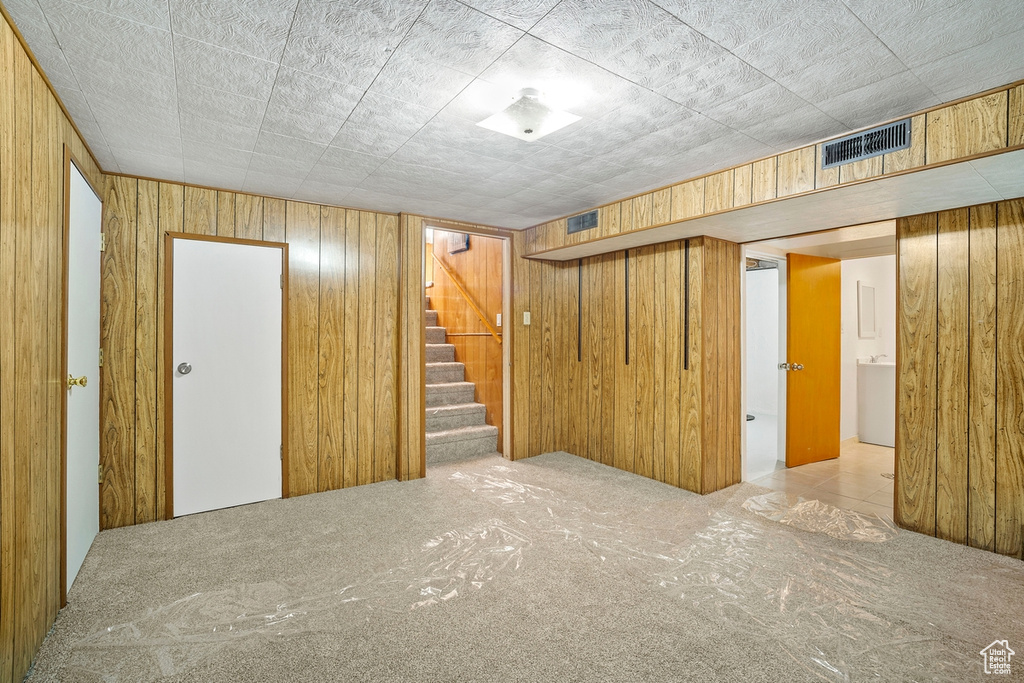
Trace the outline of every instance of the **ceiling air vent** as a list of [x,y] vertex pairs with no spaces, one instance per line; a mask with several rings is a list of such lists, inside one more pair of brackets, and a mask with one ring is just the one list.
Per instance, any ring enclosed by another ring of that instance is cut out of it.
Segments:
[[903,120],[844,137],[823,145],[822,168],[824,169],[869,158],[910,147],[911,119]]
[[598,211],[595,210],[585,213],[570,217],[567,222],[567,233],[571,234],[592,229],[598,226]]

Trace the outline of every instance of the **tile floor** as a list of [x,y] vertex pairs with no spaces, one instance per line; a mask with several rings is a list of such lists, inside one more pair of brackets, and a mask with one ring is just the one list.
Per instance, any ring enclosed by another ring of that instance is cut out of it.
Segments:
[[840,458],[787,469],[781,462],[773,473],[752,481],[754,484],[820,501],[839,507],[878,515],[891,519],[894,481],[881,475],[894,473],[894,449],[880,446],[849,441],[842,444]]

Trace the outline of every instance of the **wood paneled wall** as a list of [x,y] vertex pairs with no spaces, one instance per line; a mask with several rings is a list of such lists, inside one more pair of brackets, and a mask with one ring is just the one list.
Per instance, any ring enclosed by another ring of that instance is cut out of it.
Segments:
[[397,216],[303,203],[118,176],[107,176],[103,226],[107,242],[102,268],[101,343],[105,354],[101,386],[101,524],[104,529],[161,519],[165,509],[163,391],[159,360],[163,353],[163,233],[170,231],[259,239],[289,243],[289,435],[289,494],[299,495],[395,478],[398,434],[399,310],[399,229]]
[[[448,334],[447,341],[455,346],[456,361],[464,363],[466,380],[476,384],[476,401],[486,406],[486,423],[498,427],[498,451],[503,451],[503,400],[502,345],[489,332],[452,283],[443,269],[435,268],[433,275],[434,286],[428,291],[432,308],[438,311],[438,324],[446,328]],[[491,325],[496,325],[496,315],[502,313],[502,277],[503,243],[501,239],[470,235],[469,250],[453,254],[448,253],[448,232],[434,229],[433,254],[452,272],[487,317]],[[426,260],[431,263],[434,259],[428,253]]]
[[1024,329],[1024,200],[1014,200],[897,220],[898,276],[897,441],[895,519],[904,528],[1020,558],[1024,539]]
[[102,180],[99,169],[9,24],[0,20],[0,683],[21,680],[60,608],[60,559],[61,434],[64,420],[62,398],[66,383],[61,375],[63,352],[62,281],[63,273],[64,150],[66,146],[82,166],[82,173],[96,185]]
[[403,213],[400,217],[400,307],[398,323],[401,348],[399,356],[400,370],[398,375],[399,416],[398,463],[397,477],[403,481],[420,478],[425,475],[425,355],[426,333],[424,273],[425,256],[423,218]]
[[759,203],[773,201],[838,185],[996,152],[1024,145],[1024,85],[1017,84],[922,112],[911,117],[911,146],[907,149],[825,170],[821,169],[822,144],[812,145],[707,175],[599,207],[599,225],[595,229],[570,235],[566,233],[566,217],[529,228],[523,254],[534,255],[565,246],[596,241],[623,233],[633,232]]
[[[741,257],[738,245],[704,237],[674,242],[566,262],[514,259],[513,270],[515,335],[514,348],[514,413],[516,458],[561,450],[700,493],[709,493],[740,481],[740,366],[739,299]],[[531,312],[531,326],[522,326],[522,313]]]

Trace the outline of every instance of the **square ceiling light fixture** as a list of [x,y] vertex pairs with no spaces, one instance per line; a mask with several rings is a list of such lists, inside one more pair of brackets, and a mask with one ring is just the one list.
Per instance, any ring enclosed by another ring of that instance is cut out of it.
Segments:
[[529,88],[521,91],[511,105],[477,124],[481,127],[526,141],[534,141],[580,120],[579,116],[566,112],[553,109],[544,103],[542,93],[535,89]]

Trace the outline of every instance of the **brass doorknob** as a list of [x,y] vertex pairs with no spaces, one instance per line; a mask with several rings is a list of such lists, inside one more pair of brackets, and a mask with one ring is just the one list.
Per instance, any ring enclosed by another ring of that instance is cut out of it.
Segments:
[[76,378],[69,374],[67,382],[68,390],[75,386],[86,387],[87,385],[87,376],[83,376]]

